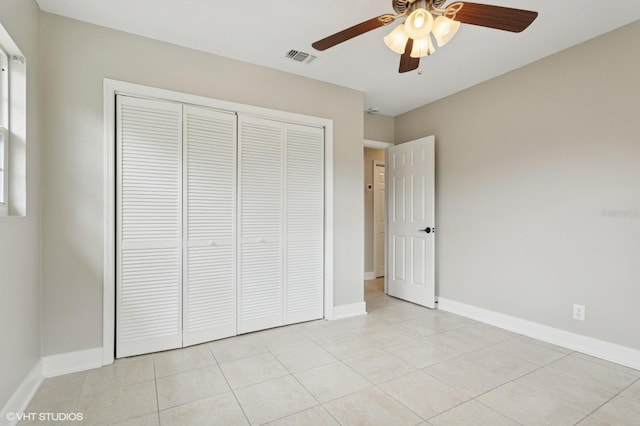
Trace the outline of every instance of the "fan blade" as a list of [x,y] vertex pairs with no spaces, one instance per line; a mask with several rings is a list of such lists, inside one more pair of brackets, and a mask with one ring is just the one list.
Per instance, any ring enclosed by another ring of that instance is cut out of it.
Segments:
[[324,38],[313,43],[312,46],[317,50],[322,51],[370,31],[389,24],[395,20],[395,16],[386,14],[371,19]]
[[456,14],[454,19],[463,23],[486,27],[513,32],[521,32],[529,26],[538,16],[538,12],[510,8],[491,5],[463,2],[463,6]]
[[401,56],[399,68],[399,73],[403,73],[407,72],[412,71],[418,68],[420,60],[419,58],[413,58],[410,56],[413,46],[413,39],[409,38],[405,48],[405,52]]

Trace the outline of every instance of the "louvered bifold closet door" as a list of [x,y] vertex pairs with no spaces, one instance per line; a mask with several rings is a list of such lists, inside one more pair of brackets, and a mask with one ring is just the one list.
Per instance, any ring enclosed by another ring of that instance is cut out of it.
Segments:
[[285,323],[288,324],[322,318],[323,314],[324,230],[324,130],[321,128],[287,124],[285,128],[285,223],[286,239],[285,274]]
[[239,228],[240,236],[238,266],[238,332],[243,333],[283,325],[283,252],[282,243],[283,219],[283,124],[277,122],[251,117],[239,116]]
[[235,238],[236,204],[236,132],[237,126],[235,114],[221,112],[190,106],[184,106],[184,204],[186,248],[184,254],[184,282],[183,345],[187,346],[235,335],[236,327]]
[[117,96],[117,192],[116,357],[122,357],[182,347],[182,220],[182,106],[178,104]]

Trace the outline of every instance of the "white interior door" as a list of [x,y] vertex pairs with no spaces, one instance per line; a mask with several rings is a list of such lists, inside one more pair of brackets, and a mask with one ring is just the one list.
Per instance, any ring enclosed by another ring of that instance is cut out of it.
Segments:
[[430,136],[388,148],[386,159],[386,178],[390,185],[387,189],[388,247],[387,267],[388,272],[386,276],[388,294],[430,308],[435,308],[435,213],[434,209],[435,195],[435,138]]
[[284,127],[283,123],[247,116],[239,116],[239,167],[238,174],[239,194],[239,206],[238,289],[238,334],[279,326],[283,324],[283,249],[282,238],[284,222],[283,207],[283,167]]
[[117,96],[117,151],[116,268],[116,357],[122,357],[182,347],[182,108],[180,104]]
[[373,208],[374,236],[374,270],[376,277],[381,277],[385,275],[385,187],[385,165],[376,162],[374,165],[373,190]]
[[285,254],[284,323],[287,324],[323,318],[324,248],[324,132],[323,128],[290,124],[285,124],[285,137]]
[[118,96],[117,100],[116,327],[116,358],[166,350],[287,324],[323,318],[324,279],[324,129],[223,112],[177,103]]
[[184,251],[183,300],[183,345],[187,346],[235,335],[236,331],[236,208],[236,136],[237,122],[235,114],[184,105],[183,155],[184,159],[184,233],[186,244]]

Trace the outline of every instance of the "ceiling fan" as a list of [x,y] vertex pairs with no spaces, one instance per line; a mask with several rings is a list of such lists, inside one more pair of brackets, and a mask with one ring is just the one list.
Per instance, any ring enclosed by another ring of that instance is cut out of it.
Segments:
[[384,14],[368,20],[317,41],[312,44],[315,49],[322,51],[370,31],[390,24],[401,17],[406,20],[384,38],[385,44],[392,50],[401,55],[399,72],[403,73],[417,69],[421,58],[432,54],[435,50],[432,34],[439,48],[444,46],[456,33],[461,23],[469,24],[513,32],[520,32],[527,28],[538,16],[537,12],[491,5],[466,2],[455,2],[443,7],[447,0],[391,0],[396,14]]

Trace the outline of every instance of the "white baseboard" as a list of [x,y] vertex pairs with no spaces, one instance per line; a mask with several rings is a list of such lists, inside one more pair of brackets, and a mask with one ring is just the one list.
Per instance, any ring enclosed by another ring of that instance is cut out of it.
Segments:
[[640,370],[640,350],[627,347],[590,337],[559,329],[478,307],[439,297],[438,302],[439,309],[488,324],[543,341],[636,369]]
[[100,367],[103,365],[103,352],[102,348],[95,348],[86,350],[46,356],[39,359],[12,396],[0,413],[0,426],[16,425],[18,419],[13,415],[16,413],[23,413],[45,378],[57,376]]
[[103,352],[101,347],[91,349],[46,356],[42,358],[43,364],[43,377],[52,377],[100,367],[103,365]]
[[21,413],[25,412],[27,407],[43,381],[43,364],[42,359],[39,359],[19,386],[7,403],[0,412],[0,426],[12,426],[18,423],[14,413]]
[[348,318],[367,314],[366,309],[366,302],[360,302],[348,305],[334,306],[333,311],[332,317],[327,319],[331,320],[335,320]]
[[371,271],[369,272],[365,272],[364,275],[364,280],[373,280],[377,278],[375,272]]

